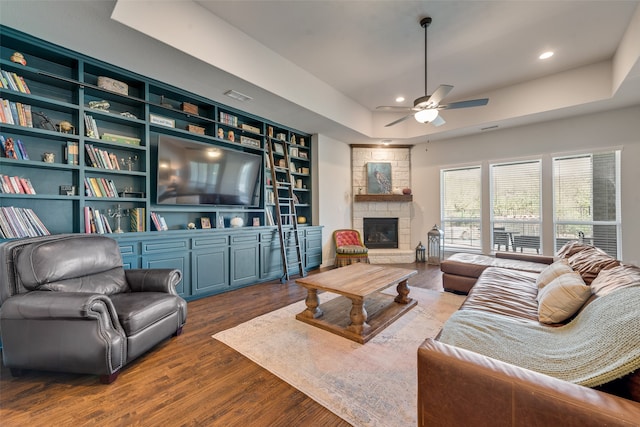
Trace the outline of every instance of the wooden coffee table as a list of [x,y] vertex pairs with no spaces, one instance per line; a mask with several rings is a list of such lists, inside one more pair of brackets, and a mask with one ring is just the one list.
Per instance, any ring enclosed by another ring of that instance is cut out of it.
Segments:
[[[308,293],[305,303],[307,308],[296,316],[296,319],[334,333],[363,344],[416,305],[417,301],[409,297],[408,278],[418,273],[414,270],[359,263],[296,279],[296,283],[307,289]],[[334,293],[342,295],[319,305],[318,290]],[[396,284],[397,295],[382,294],[380,291]]]

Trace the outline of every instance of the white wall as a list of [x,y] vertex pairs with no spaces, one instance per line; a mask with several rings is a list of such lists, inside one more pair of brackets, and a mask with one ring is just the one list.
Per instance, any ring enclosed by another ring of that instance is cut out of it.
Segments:
[[[434,224],[440,224],[439,186],[440,168],[470,164],[488,165],[489,162],[527,158],[543,158],[543,189],[551,189],[551,170],[549,166],[551,157],[557,154],[586,152],[607,148],[618,148],[622,150],[621,178],[622,220],[622,259],[627,262],[637,264],[640,259],[640,193],[638,189],[640,178],[640,105],[599,114],[591,114],[560,120],[488,132],[477,135],[417,145],[412,151],[412,180],[414,200],[413,246],[417,244]],[[546,191],[543,200],[543,215],[547,234],[543,240],[544,253],[553,254],[551,235],[552,203],[550,191]],[[488,209],[484,208],[483,228],[488,234]],[[483,240],[488,242],[489,236],[484,234]],[[486,172],[484,183],[488,183]]]
[[318,208],[318,222],[314,221],[314,225],[323,225],[323,266],[333,265],[335,257],[332,236],[333,230],[344,228],[351,228],[352,206],[351,179],[351,151],[350,146],[344,143],[322,135],[316,135],[313,140],[314,156],[318,163],[313,166],[319,173],[314,184],[314,194],[318,196],[314,202]]

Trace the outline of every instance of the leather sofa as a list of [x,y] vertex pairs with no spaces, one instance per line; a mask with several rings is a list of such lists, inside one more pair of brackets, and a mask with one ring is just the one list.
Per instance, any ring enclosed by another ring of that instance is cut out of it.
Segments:
[[[511,353],[518,350],[509,346],[513,342],[526,349],[523,360],[549,357],[549,353],[542,350],[534,342],[510,335],[512,330],[536,329],[539,336],[554,330],[569,334],[577,330],[599,298],[634,296],[634,307],[640,306],[640,269],[621,263],[586,245],[568,245],[560,251],[553,264],[539,273],[502,267],[484,266],[461,308],[444,325],[436,339],[427,339],[417,351],[418,397],[418,426],[531,426],[536,425],[589,426],[640,426],[640,368],[604,384],[589,387],[562,379],[562,375],[549,375],[513,362]],[[541,323],[542,278],[564,261],[583,281],[589,292],[586,302],[565,321],[553,324]],[[628,327],[634,349],[639,348],[640,324],[636,313],[632,324],[621,322]],[[464,317],[468,321],[485,318],[496,322],[492,328],[469,326],[465,329]],[[595,358],[606,358],[615,350],[608,346],[606,351],[599,352]],[[501,355],[494,343],[509,342]],[[596,323],[608,322],[605,317],[598,316]],[[466,342],[478,342],[480,350]],[[467,336],[468,340],[455,338],[460,335]],[[470,270],[476,269],[478,265],[470,265]],[[485,351],[486,346],[495,350]],[[638,364],[637,354],[633,363]],[[591,331],[587,324],[583,329]],[[568,338],[564,334],[561,343]]]
[[6,241],[0,247],[0,333],[4,365],[10,368],[13,375],[21,375],[25,369],[99,375],[103,383],[112,383],[124,366],[170,336],[180,334],[186,321],[187,307],[185,300],[176,294],[175,286],[181,281],[181,271],[166,269],[124,269],[118,243],[113,239],[100,235],[66,234]]

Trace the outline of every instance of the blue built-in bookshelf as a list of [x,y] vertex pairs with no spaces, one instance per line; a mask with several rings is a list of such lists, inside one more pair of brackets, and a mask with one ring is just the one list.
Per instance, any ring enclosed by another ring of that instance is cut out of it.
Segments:
[[[231,218],[242,217],[244,224],[266,225],[269,218],[265,211],[273,208],[269,196],[271,191],[269,169],[265,167],[261,174],[260,205],[249,208],[219,205],[205,206],[164,206],[155,204],[156,150],[158,138],[164,135],[265,156],[265,136],[269,127],[295,155],[291,159],[295,166],[294,178],[302,183],[295,191],[299,200],[298,213],[312,225],[311,168],[311,139],[309,135],[212,101],[203,97],[88,57],[3,26],[0,55],[2,111],[0,115],[0,135],[21,148],[16,158],[0,156],[1,174],[29,179],[35,190],[33,194],[0,190],[1,205],[33,210],[52,233],[85,232],[85,208],[102,212],[114,211],[118,205],[121,210],[145,209],[145,232],[155,231],[150,215],[153,211],[165,218],[169,230],[184,230],[189,223],[200,224],[200,219],[209,217],[211,224],[219,224],[221,219],[227,227]],[[125,233],[134,231],[126,226]]]

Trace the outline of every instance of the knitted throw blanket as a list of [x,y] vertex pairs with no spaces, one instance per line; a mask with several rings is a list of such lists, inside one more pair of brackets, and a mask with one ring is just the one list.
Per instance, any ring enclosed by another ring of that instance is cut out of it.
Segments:
[[640,368],[640,286],[633,286],[610,293],[593,301],[568,324],[560,327],[551,327],[491,313],[469,310],[458,310],[444,325],[439,341],[462,348],[521,367],[574,383],[589,387],[601,385],[630,373]]

